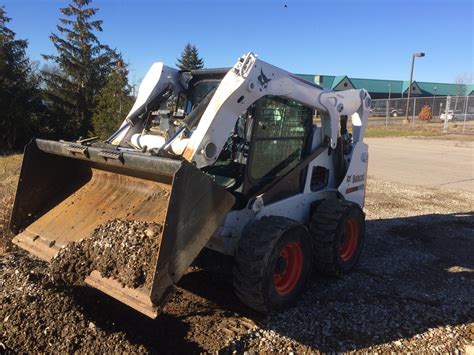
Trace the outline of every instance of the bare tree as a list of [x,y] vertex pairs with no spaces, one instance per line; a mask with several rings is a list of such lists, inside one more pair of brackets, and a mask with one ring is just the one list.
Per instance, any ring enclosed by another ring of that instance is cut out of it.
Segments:
[[458,105],[459,97],[462,96],[466,96],[467,94],[467,84],[471,83],[473,80],[473,73],[463,73],[456,76],[455,81],[456,87],[455,92],[456,96],[455,101],[454,111],[456,111]]

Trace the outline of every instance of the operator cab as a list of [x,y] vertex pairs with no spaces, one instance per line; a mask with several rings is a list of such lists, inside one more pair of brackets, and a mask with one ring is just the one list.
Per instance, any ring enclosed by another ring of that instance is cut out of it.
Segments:
[[314,110],[295,101],[275,96],[264,96],[251,105],[244,114],[240,116],[232,133],[226,143],[220,155],[214,164],[203,169],[214,181],[234,193],[238,200],[236,207],[244,207],[248,199],[266,188],[289,172],[296,166],[310,153],[313,139],[313,120]]
[[[288,173],[296,166],[310,153],[313,142],[313,118],[315,113],[314,109],[303,105],[293,100],[275,96],[265,96],[253,103],[238,119],[234,128],[215,163],[201,169],[217,183],[235,195],[238,201],[236,207],[244,207],[248,199],[269,186],[276,180]],[[230,68],[222,69],[205,69],[180,72],[180,83],[186,90],[182,92],[176,97],[170,97],[175,106],[170,117],[172,122],[178,127],[187,121],[193,111],[198,111],[197,105],[210,99]],[[188,126],[190,137],[199,122],[200,117]],[[206,106],[200,111],[204,112]]]

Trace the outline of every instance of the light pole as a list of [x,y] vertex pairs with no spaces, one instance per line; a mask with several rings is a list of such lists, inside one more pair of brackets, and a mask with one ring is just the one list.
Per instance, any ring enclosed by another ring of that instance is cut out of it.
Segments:
[[388,126],[388,117],[390,113],[390,108],[391,90],[391,84],[389,83],[387,84],[388,88],[388,100],[386,110],[386,129]]
[[415,59],[417,57],[424,57],[426,53],[422,52],[415,52],[414,54],[413,52],[412,59],[411,70],[409,86],[408,91],[407,103],[406,108],[406,113],[405,122],[408,122],[409,101],[411,95],[411,91],[412,85],[413,75]]
[[434,94],[432,102],[432,117],[434,117],[435,116],[434,111],[434,105],[436,96],[436,92],[437,88],[438,87],[434,86]]

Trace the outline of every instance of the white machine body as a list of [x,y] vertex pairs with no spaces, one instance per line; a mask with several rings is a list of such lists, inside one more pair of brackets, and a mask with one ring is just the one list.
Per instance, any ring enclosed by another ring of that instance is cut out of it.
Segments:
[[[250,52],[241,57],[222,79],[196,126],[186,130],[177,130],[175,135],[167,140],[160,136],[155,136],[138,131],[131,136],[130,144],[136,149],[146,150],[165,149],[171,154],[179,155],[200,169],[211,166],[215,163],[234,128],[238,119],[256,101],[268,95],[290,99],[315,110],[320,115],[321,125],[313,125],[313,138],[311,150],[323,149],[322,153],[318,155],[307,165],[304,187],[301,192],[275,202],[265,203],[265,193],[254,198],[243,208],[229,212],[224,222],[208,243],[207,247],[232,256],[245,224],[268,215],[280,215],[305,223],[309,220],[311,205],[316,201],[323,199],[329,195],[338,195],[363,207],[364,203],[368,160],[368,146],[363,142],[369,116],[370,96],[366,90],[329,91],[261,60],[254,54]],[[175,94],[183,90],[184,84],[179,78],[179,71],[156,62],[148,72],[139,89],[137,100],[121,127],[125,128],[110,142],[117,145],[122,143],[128,132],[134,126],[129,124],[133,115],[148,104],[156,95],[168,87]],[[342,179],[337,180],[333,158],[329,154],[336,149],[340,136],[340,119],[347,116],[352,129],[352,136],[350,142],[350,151],[342,156],[346,167]],[[311,190],[311,175],[315,167],[327,168],[329,172],[326,188],[316,191]]]

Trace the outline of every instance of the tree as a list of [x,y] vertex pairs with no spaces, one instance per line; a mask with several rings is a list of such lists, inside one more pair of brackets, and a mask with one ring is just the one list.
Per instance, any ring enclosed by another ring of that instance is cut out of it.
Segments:
[[56,65],[58,70],[42,72],[46,84],[45,97],[49,108],[56,117],[58,133],[65,138],[75,138],[86,135],[92,129],[92,117],[94,110],[95,97],[105,85],[106,79],[117,57],[116,53],[107,46],[100,43],[95,33],[102,32],[102,21],[93,19],[99,9],[87,7],[92,0],[72,0],[68,6],[59,10],[66,18],[60,18],[57,27],[59,34],[52,33],[50,38],[55,47],[57,54],[53,55],[42,55],[45,59],[50,60]]
[[465,96],[467,91],[467,84],[469,83],[469,79],[467,75],[468,74],[460,74],[462,75],[458,75],[455,79],[456,89],[456,96]]
[[458,106],[459,96],[466,96],[467,94],[467,84],[471,82],[472,82],[472,73],[470,77],[468,73],[464,73],[459,75],[455,78],[456,89],[456,93],[454,110],[456,111]]
[[191,45],[190,43],[187,43],[181,55],[178,59],[176,64],[179,69],[183,70],[187,70],[200,69],[204,67],[204,63],[203,59],[199,57],[198,51],[195,45]]
[[98,96],[97,103],[92,119],[93,125],[93,134],[98,136],[103,140],[109,137],[114,131],[118,129],[124,118],[131,108],[133,104],[133,99],[130,95],[130,87],[128,83],[127,76],[128,72],[126,66],[122,61],[118,61],[114,70],[109,74],[105,85],[100,92]]
[[431,107],[428,105],[424,105],[418,115],[419,120],[424,121],[430,121],[432,118],[432,114]]
[[29,59],[26,55],[27,41],[15,38],[16,34],[6,26],[11,19],[6,15],[4,7],[0,7],[0,147],[9,149],[22,147],[31,137],[34,129],[34,119],[33,114],[35,110],[40,103],[38,87],[39,82],[37,77],[33,74],[31,63]]

